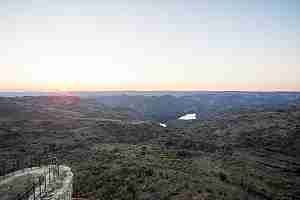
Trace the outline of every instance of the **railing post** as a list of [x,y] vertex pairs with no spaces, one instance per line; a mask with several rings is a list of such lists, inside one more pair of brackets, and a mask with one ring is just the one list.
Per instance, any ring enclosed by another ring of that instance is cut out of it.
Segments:
[[4,160],[2,168],[2,175],[5,175],[6,173],[6,162]]
[[52,167],[53,181],[55,182],[56,179],[55,174],[55,170],[54,166],[50,166]]
[[51,171],[50,167],[51,169],[51,166],[47,166],[49,167],[49,185],[51,180],[51,174],[50,176]]
[[36,200],[35,189],[35,182],[33,180],[33,194],[34,200]]
[[48,191],[47,190],[47,173],[48,172],[44,173],[44,179],[45,177],[44,184],[45,182],[44,192]]
[[59,168],[60,168],[58,164],[57,166],[57,170],[58,176],[59,178],[59,174],[60,170]]
[[41,183],[42,185],[41,180],[41,176],[39,176],[39,195],[41,199],[41,192],[42,194],[41,187]]

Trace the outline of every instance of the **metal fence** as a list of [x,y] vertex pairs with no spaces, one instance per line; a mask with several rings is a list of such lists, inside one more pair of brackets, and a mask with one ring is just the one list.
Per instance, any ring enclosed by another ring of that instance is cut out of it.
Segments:
[[19,157],[16,156],[12,158],[0,159],[0,176],[4,176],[10,173],[27,168],[38,167],[39,167],[42,165],[48,165],[54,159],[55,159],[57,163],[57,159],[54,157],[45,156],[43,157],[40,156],[38,157],[22,156],[23,157],[19,156]]
[[43,196],[47,195],[47,189],[52,182],[56,182],[54,181],[59,177],[60,173],[59,165],[57,160],[55,157],[51,158],[47,157],[47,158],[42,160],[40,159],[30,160],[26,163],[22,161],[26,160],[8,160],[5,162],[1,162],[1,175],[5,177],[5,176],[9,176],[9,173],[12,172],[23,169],[27,168],[31,168],[35,166],[39,167],[44,166],[44,172],[36,178],[33,178],[31,182],[25,192],[18,194],[15,200],[27,200],[31,199],[35,200],[39,199],[43,199]]
[[49,166],[44,174],[38,177],[38,179],[33,179],[32,185],[23,193],[19,194],[16,200],[27,200],[31,198],[31,199],[35,200],[39,199],[43,199],[44,196],[47,195],[47,188],[51,182],[55,182],[55,180],[59,175],[59,166]]

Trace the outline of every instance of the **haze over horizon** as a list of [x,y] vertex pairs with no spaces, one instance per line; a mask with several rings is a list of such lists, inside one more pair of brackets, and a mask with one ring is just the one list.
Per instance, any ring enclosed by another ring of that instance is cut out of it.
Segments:
[[256,91],[300,91],[300,57],[299,53],[300,43],[300,3],[295,0],[284,1],[274,0],[267,3],[258,0],[250,1],[185,1],[128,1],[114,0],[108,1],[84,0],[55,0],[51,1],[41,0],[11,0],[0,2],[0,91],[61,91],[65,90],[80,91],[125,90],[206,90],[223,91],[227,90]]

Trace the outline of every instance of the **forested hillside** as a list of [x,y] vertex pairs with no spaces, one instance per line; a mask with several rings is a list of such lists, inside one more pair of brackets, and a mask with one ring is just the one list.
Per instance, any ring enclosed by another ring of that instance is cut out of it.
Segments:
[[[142,106],[148,103],[147,99],[137,109],[135,101],[131,102],[134,106],[125,106],[119,102],[112,106],[95,98],[63,97],[20,97],[16,98],[0,98],[0,150],[1,163],[16,159],[30,158],[37,160],[46,155],[56,156],[61,163],[71,166],[75,175],[74,192],[89,199],[141,199],[148,200],[165,199],[176,200],[197,199],[298,199],[300,195],[300,109],[297,99],[289,99],[286,104],[277,103],[266,108],[264,104],[257,104],[255,108],[250,105],[246,108],[242,106],[241,111],[236,110],[221,111],[216,107],[215,114],[208,117],[190,121],[181,121],[171,118],[168,122],[168,128],[163,128],[156,122],[160,119],[152,115],[153,120],[147,119],[148,111],[141,115]],[[181,105],[176,97],[172,96],[163,97],[138,97],[154,99],[150,101],[163,106],[161,112],[165,111],[167,116],[174,111],[174,116],[183,113],[171,108]],[[201,98],[196,97],[179,97],[189,99],[193,98],[190,110],[196,102],[201,102]],[[132,97],[126,97],[129,104]],[[154,114],[159,114],[153,109]],[[224,104],[229,104],[226,100]]]

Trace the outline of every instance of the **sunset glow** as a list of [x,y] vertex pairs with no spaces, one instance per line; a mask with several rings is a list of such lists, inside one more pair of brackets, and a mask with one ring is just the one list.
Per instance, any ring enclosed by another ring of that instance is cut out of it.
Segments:
[[[22,11],[16,7],[18,1],[10,1],[6,3],[0,3],[0,71],[0,90],[56,90],[60,91],[73,90],[254,90],[300,90],[300,65],[299,54],[300,42],[299,35],[300,31],[299,16],[297,11],[300,7],[297,1],[291,1],[291,5],[281,5],[279,1],[275,1],[268,9],[259,1],[251,1],[253,4],[236,3],[231,6],[221,3],[215,4],[210,1],[192,1],[185,6],[179,1],[164,3],[157,2],[151,5],[137,2],[125,4],[120,1],[111,4],[103,1],[91,1],[83,6],[77,1],[71,6],[67,6],[61,1],[53,1],[46,6],[33,2],[25,5]],[[225,7],[226,12],[221,15],[215,13],[221,10]]]

